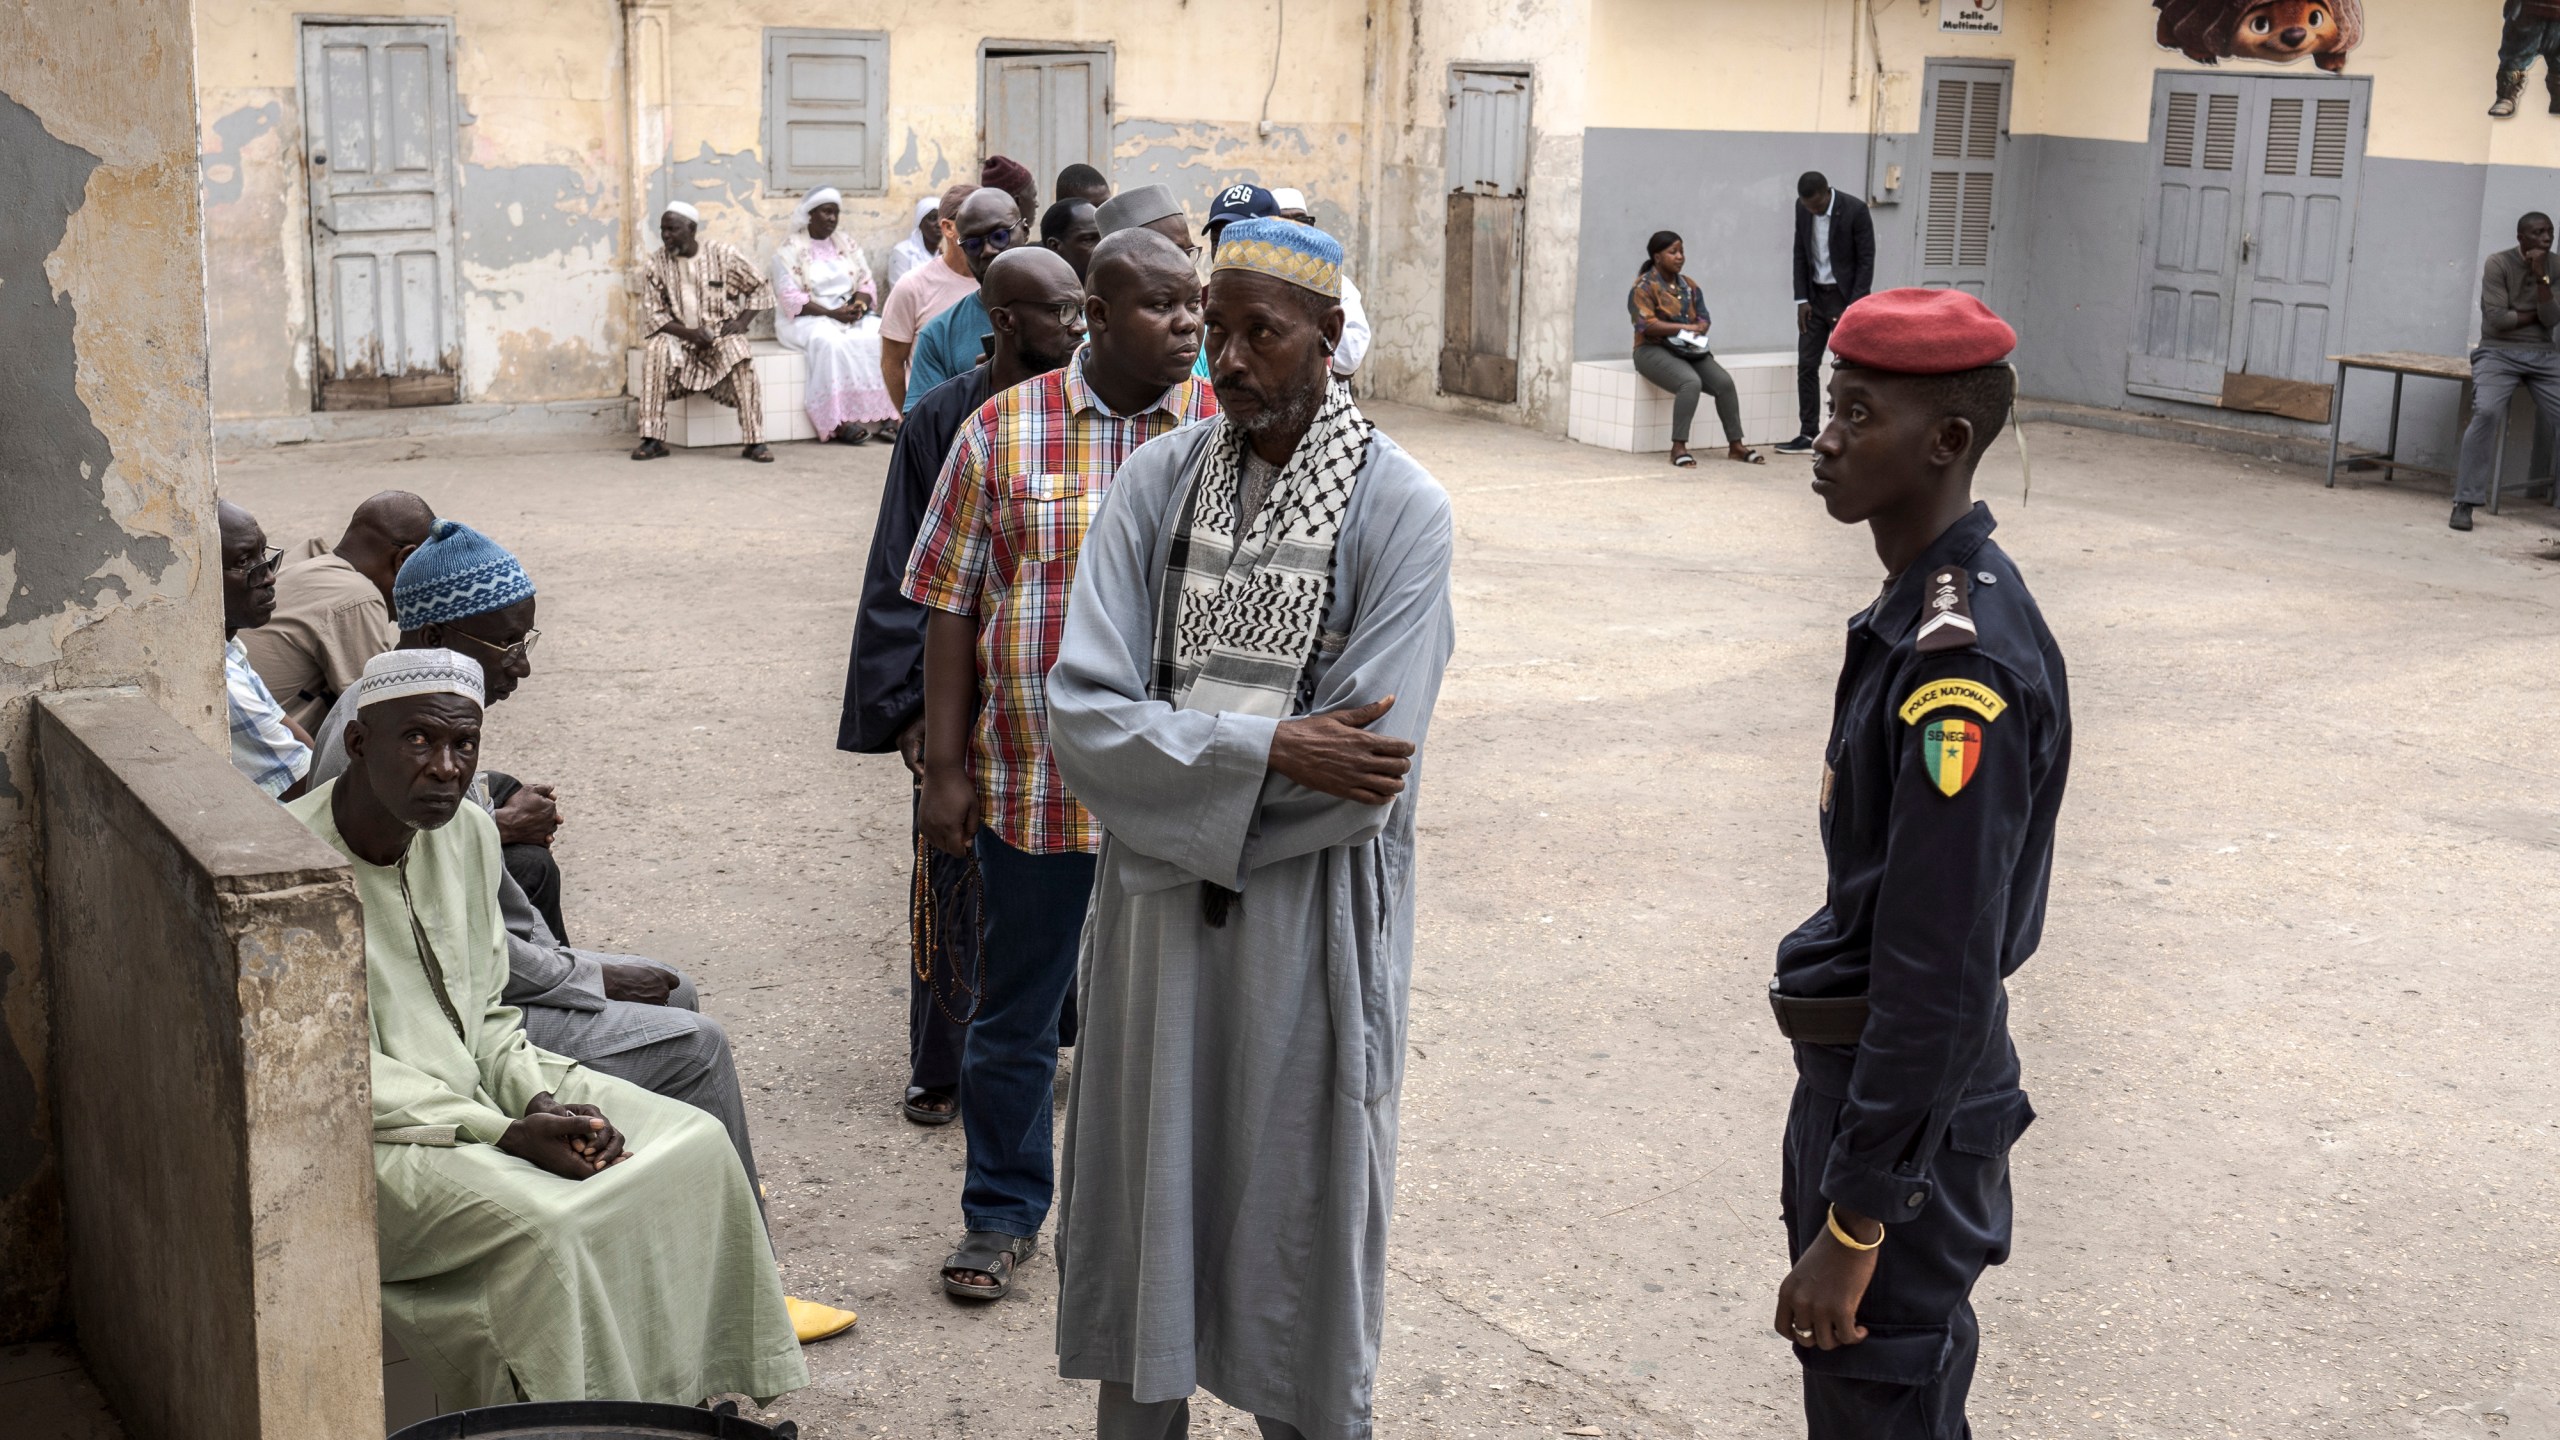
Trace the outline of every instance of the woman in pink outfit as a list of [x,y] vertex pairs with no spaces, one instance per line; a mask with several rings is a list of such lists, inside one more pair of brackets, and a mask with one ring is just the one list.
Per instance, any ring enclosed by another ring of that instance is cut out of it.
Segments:
[[881,375],[879,320],[871,313],[875,299],[873,278],[861,247],[839,234],[842,198],[836,189],[822,186],[805,197],[795,213],[792,235],[775,254],[772,264],[777,339],[808,356],[806,409],[820,438],[860,445],[898,415]]

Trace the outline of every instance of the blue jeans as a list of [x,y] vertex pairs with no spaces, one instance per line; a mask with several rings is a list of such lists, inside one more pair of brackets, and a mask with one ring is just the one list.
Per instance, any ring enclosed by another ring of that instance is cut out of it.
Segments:
[[1075,983],[1080,935],[1091,896],[1097,857],[1084,851],[1044,855],[1017,850],[983,827],[973,842],[983,884],[987,925],[980,1002],[963,1047],[959,1102],[968,1149],[962,1201],[966,1229],[1028,1238],[1037,1234],[1049,1211],[1054,1191],[1053,1099],[1063,1006]]
[[2508,71],[2528,70],[2535,58],[2551,56],[2560,50],[2560,22],[2510,17],[2505,23],[2500,50],[2500,69]]

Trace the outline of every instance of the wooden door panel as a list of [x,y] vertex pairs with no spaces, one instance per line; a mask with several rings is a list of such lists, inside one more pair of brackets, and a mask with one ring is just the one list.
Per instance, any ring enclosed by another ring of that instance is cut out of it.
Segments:
[[303,28],[305,135],[309,173],[314,288],[316,405],[324,410],[451,402],[458,398],[459,349],[454,258],[452,123],[448,73],[449,35],[440,25],[310,24]]

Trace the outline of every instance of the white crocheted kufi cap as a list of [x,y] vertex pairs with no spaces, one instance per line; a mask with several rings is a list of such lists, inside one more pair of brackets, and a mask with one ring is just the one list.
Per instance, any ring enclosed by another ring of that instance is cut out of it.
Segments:
[[451,694],[462,696],[485,709],[485,688],[482,668],[476,660],[448,649],[397,649],[380,654],[367,662],[357,688],[359,711],[382,702],[418,695]]

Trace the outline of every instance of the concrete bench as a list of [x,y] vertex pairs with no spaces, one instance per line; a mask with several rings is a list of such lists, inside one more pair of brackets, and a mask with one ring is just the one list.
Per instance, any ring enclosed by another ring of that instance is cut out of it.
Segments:
[[[1673,398],[1636,372],[1632,358],[1575,362],[1568,416],[1568,437],[1581,443],[1636,453],[1667,452],[1670,446]],[[1795,353],[1790,351],[1721,354],[1714,357],[1736,381],[1746,443],[1771,446],[1793,437],[1798,431]],[[1689,440],[1693,450],[1721,449],[1723,440],[1711,397],[1702,393]]]
[[[805,355],[769,337],[751,342],[751,359],[762,387],[765,439],[770,443],[817,439],[804,407],[808,368]],[[736,411],[705,395],[693,394],[669,401],[667,443],[675,448],[732,447],[743,444]],[[641,390],[641,349],[633,348],[626,351],[626,383],[628,393],[636,398]]]

